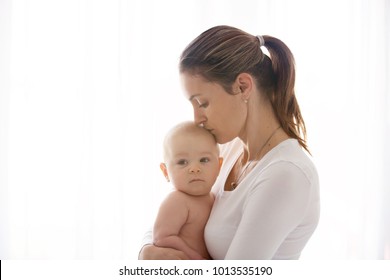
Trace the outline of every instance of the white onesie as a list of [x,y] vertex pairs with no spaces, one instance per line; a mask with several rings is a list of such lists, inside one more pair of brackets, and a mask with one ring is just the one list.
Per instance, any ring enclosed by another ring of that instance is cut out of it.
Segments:
[[238,139],[222,146],[221,155],[225,160],[219,176],[213,188],[216,198],[211,214],[205,229],[205,239],[208,250],[213,259],[298,259],[302,250],[313,233],[319,221],[320,206],[318,174],[312,162],[295,139],[289,139],[284,141],[267,153],[245,177],[234,191],[224,191],[224,184],[233,166],[243,150],[242,142]]

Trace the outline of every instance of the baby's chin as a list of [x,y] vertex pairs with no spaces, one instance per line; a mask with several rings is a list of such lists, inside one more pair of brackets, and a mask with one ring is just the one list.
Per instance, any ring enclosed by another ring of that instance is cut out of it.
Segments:
[[198,186],[200,187],[191,187],[184,190],[185,189],[179,190],[181,191],[188,194],[188,195],[197,196],[201,196],[208,195],[210,193],[211,189],[209,188]]

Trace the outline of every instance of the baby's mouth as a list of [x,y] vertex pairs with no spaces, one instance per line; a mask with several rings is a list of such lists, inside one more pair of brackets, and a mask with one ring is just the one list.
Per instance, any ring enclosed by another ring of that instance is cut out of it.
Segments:
[[204,182],[204,180],[197,178],[190,180],[190,183],[199,182]]

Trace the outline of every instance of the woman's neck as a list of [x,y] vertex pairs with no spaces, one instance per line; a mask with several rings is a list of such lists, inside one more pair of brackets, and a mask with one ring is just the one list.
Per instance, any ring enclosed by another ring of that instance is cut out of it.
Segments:
[[244,145],[244,152],[242,160],[245,162],[261,159],[266,153],[281,142],[288,138],[287,134],[280,128],[280,124],[276,118],[276,117],[269,102],[263,102],[262,105],[258,104],[255,106],[248,106],[248,114],[244,130],[240,138]]

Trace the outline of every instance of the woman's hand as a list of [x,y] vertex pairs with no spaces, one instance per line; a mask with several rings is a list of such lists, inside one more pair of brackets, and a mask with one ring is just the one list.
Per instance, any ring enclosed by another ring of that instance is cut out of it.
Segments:
[[175,249],[169,248],[158,247],[150,244],[151,245],[145,245],[141,250],[138,257],[139,260],[189,260],[188,256],[182,252]]

